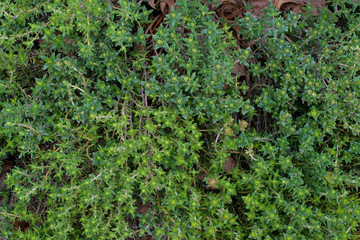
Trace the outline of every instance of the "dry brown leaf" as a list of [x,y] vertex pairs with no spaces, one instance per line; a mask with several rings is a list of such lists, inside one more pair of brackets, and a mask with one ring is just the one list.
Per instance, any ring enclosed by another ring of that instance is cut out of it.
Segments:
[[324,0],[309,0],[311,1],[307,1],[305,2],[310,2],[313,8],[314,7],[316,8],[310,12],[311,14],[316,15],[320,14],[321,10],[321,8],[325,7],[326,5],[326,1]]
[[259,15],[261,16],[265,13],[262,10],[268,6],[270,2],[269,0],[249,0],[248,2],[253,6],[253,10],[255,10],[258,14]]
[[303,2],[305,1],[293,0],[275,0],[273,3],[274,7],[278,9],[280,9],[281,8],[283,4],[288,3],[299,4],[299,2]]
[[235,160],[230,155],[225,162],[223,166],[226,172],[229,173],[232,169],[236,167],[237,164]]
[[156,6],[159,4],[159,0],[149,0],[148,2],[150,6],[154,9],[158,9],[157,8]]
[[0,191],[4,190],[4,188],[5,190],[7,185],[2,182],[6,180],[6,174],[2,174],[0,177]]
[[2,182],[6,179],[6,175],[9,169],[13,166],[12,162],[8,161],[9,160],[4,160],[4,165],[3,163],[0,175],[0,191],[4,190],[6,188],[6,184],[5,184]]
[[239,62],[235,62],[234,66],[232,70],[232,74],[233,73],[240,76],[246,76],[247,71],[244,65],[245,64],[243,64]]
[[[7,185],[3,183],[6,179],[6,175],[9,170],[13,167],[13,163],[10,161],[6,160],[5,159],[1,169],[0,178],[0,191],[4,191],[2,190],[6,189]],[[1,195],[0,198],[0,203],[2,203],[4,198]]]
[[297,14],[301,12],[301,9],[305,4],[306,3],[302,4],[290,3],[286,3],[281,6],[281,9],[285,10],[285,12],[293,11],[293,13]]
[[113,9],[117,10],[121,8],[121,5],[120,5],[116,3],[114,3],[112,7]]
[[22,232],[26,232],[29,228],[29,223],[24,221],[19,221],[18,218],[15,218],[15,222],[13,222],[13,224],[15,228],[15,229],[19,229],[19,227]]
[[294,12],[295,13],[301,12],[301,7],[309,3],[316,8],[310,12],[310,13],[314,15],[318,15],[320,13],[321,9],[321,8],[326,6],[326,1],[324,0],[275,0],[274,3],[274,7],[278,9],[286,7],[289,8],[291,8]]
[[[298,13],[301,12],[301,7],[302,7],[308,3],[310,3],[315,9],[310,12],[310,13],[314,15],[318,15],[320,12],[321,8],[326,6],[326,1],[324,0],[272,0],[274,7],[280,10],[282,8],[286,8],[284,9],[289,10],[291,9],[294,13]],[[250,0],[248,1],[252,6],[253,4],[253,8],[260,16],[264,14],[262,10],[268,6],[270,2],[270,0]]]
[[202,172],[198,174],[197,179],[199,181],[200,181],[204,180],[207,176],[206,172]]
[[150,202],[149,201],[144,204],[143,203],[141,199],[140,198],[137,202],[138,207],[136,211],[136,212],[141,214],[142,215],[146,213],[151,210]]
[[64,42],[68,44],[72,44],[70,45],[75,46],[76,42],[76,41],[70,38],[64,37]]
[[242,3],[237,1],[233,2],[229,1],[223,1],[222,3],[215,11],[220,18],[224,18],[228,21],[232,21],[236,18],[240,16],[245,13],[245,9],[243,4]]
[[161,12],[165,15],[169,14],[171,12],[171,8],[177,9],[177,6],[175,4],[175,0],[161,0],[160,3],[160,8]]

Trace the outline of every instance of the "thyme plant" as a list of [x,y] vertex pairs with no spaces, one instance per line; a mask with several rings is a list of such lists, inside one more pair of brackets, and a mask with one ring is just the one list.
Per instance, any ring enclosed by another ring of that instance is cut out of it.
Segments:
[[[360,82],[359,71],[360,40],[359,23],[359,2],[333,0],[317,17],[310,14],[311,6],[307,5],[301,14],[279,12],[270,4],[259,17],[250,11],[244,16],[229,23],[222,19],[216,20],[206,1],[178,0],[158,26],[153,21],[158,13],[146,1],[54,0],[2,0],[0,8],[0,160],[12,160],[15,165],[6,176],[6,189],[1,192],[0,215],[0,235],[7,239],[144,239],[151,236],[155,239],[348,239],[359,237],[360,208],[359,203],[360,126],[359,105]],[[245,81],[234,70],[234,64],[240,64],[249,74]],[[243,40],[251,44],[241,49],[234,28],[240,30]],[[215,8],[221,3],[213,1]]]

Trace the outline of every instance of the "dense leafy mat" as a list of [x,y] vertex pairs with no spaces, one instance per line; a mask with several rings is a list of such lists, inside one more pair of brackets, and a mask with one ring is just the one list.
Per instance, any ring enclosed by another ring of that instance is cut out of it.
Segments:
[[333,1],[316,15],[311,14],[311,5],[304,6],[299,13],[279,11],[270,5],[260,15],[247,7],[233,4],[229,7],[242,9],[242,14],[230,17],[227,7],[213,1],[160,1],[26,0],[18,1],[2,0],[0,6],[0,158],[3,163],[2,175],[7,174],[1,189],[0,234],[6,239],[306,239],[350,239],[359,237],[360,199],[358,192],[360,171],[359,61],[360,51],[360,7],[357,1]]

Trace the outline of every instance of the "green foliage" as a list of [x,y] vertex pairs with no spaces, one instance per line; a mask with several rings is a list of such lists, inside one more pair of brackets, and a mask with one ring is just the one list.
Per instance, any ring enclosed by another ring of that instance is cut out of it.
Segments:
[[[250,14],[229,24],[214,20],[214,15],[202,1],[177,0],[177,11],[172,10],[154,32],[145,30],[156,15],[147,4],[124,0],[116,2],[92,0],[16,1],[4,0],[0,5],[0,161],[13,158],[16,165],[6,177],[7,188],[1,194],[4,199],[0,207],[0,235],[10,239],[140,239],[146,235],[157,239],[347,239],[356,238],[360,220],[359,193],[360,135],[359,97],[360,89],[359,66],[360,60],[359,3],[352,1],[334,1],[317,16],[311,16],[308,6],[300,16],[290,13],[280,14],[270,5],[261,18]],[[250,82],[242,82],[233,69],[235,61],[245,66],[251,75]],[[241,29],[245,41],[252,42],[251,47],[240,49],[232,32],[234,28]],[[13,225],[17,220],[29,224],[27,231]],[[238,165],[227,169],[230,155]]]

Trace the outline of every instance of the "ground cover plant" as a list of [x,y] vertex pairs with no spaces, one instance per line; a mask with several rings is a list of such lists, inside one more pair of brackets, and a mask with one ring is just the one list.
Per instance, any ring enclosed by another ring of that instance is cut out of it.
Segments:
[[359,74],[360,40],[360,7],[358,1],[332,1],[317,8],[299,1],[276,1],[260,9],[253,1],[208,1],[168,0],[164,1],[36,0],[4,1],[0,3],[0,158],[1,165],[0,234],[4,239],[358,239],[360,215],[359,177],[360,173],[360,78]]

